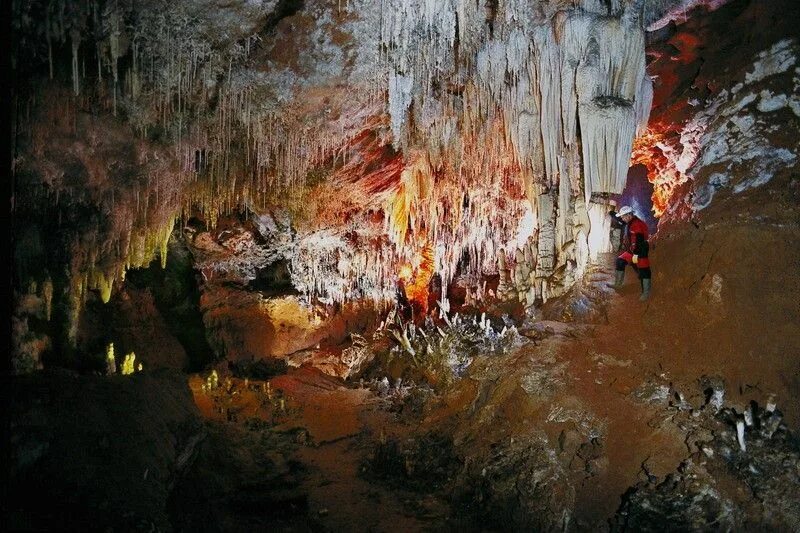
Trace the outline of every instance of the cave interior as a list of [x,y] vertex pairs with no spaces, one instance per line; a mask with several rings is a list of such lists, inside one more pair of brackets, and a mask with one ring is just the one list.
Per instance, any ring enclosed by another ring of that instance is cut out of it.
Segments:
[[790,0],[11,0],[9,10],[8,143],[10,308],[3,525],[9,531],[800,531],[800,3]]

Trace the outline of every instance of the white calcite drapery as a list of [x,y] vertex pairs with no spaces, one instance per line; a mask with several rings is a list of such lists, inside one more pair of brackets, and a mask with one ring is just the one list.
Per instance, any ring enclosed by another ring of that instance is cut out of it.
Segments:
[[[437,247],[436,266],[447,284],[466,253],[475,269],[496,266],[499,254],[504,253],[512,270],[518,258],[529,258],[529,278],[518,288],[527,301],[560,293],[583,272],[591,257],[608,248],[606,205],[608,195],[621,193],[625,185],[634,136],[646,126],[652,99],[652,83],[645,71],[644,2],[619,0],[609,3],[592,0],[540,2],[513,0],[483,3],[470,0],[384,0],[381,39],[389,68],[388,105],[395,145],[406,152],[423,149],[437,179],[433,191],[445,188],[441,182],[458,184],[454,190],[470,192],[469,212],[481,213],[478,222],[449,213],[436,213],[422,224]],[[527,197],[537,225],[524,254],[513,254],[518,239],[513,230],[526,209],[516,200]],[[483,231],[458,231],[465,225],[477,222]],[[496,202],[499,189],[508,201]],[[425,201],[440,201],[435,191]]]

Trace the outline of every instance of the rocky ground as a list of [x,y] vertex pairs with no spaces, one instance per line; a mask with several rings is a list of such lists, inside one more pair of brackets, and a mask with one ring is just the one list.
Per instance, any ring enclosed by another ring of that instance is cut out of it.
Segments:
[[[451,379],[426,382],[396,340],[395,357],[408,360],[405,372],[379,358],[362,375],[346,381],[318,371],[313,353],[300,368],[280,363],[222,367],[189,377],[188,388],[179,374],[144,373],[117,377],[35,376],[21,378],[16,406],[15,475],[24,482],[20,495],[36,493],[46,487],[47,498],[16,498],[15,526],[46,527],[63,509],[56,505],[49,514],[33,514],[37,503],[55,500],[91,514],[76,513],[75,524],[186,530],[335,530],[384,531],[564,529],[573,530],[751,529],[791,530],[800,527],[800,443],[795,433],[796,397],[781,379],[770,379],[773,369],[749,374],[745,382],[736,367],[748,365],[747,354],[722,366],[681,365],[677,356],[687,343],[662,324],[663,335],[654,334],[653,307],[669,305],[656,291],[650,303],[638,302],[636,282],[630,279],[619,295],[605,286],[611,272],[599,268],[567,298],[548,307],[548,320],[528,316],[509,343],[476,355]],[[47,391],[48,401],[26,401],[36,391]],[[71,492],[86,471],[93,482]],[[92,452],[74,461],[76,448]],[[101,407],[82,408],[102,396]],[[107,510],[129,509],[117,516]]]
[[[641,316],[647,316],[648,304],[639,304],[630,281],[620,298],[604,287],[609,272],[598,271],[559,310],[593,308],[592,319],[567,322],[532,320],[523,326],[518,344],[508,351],[477,356],[462,376],[446,387],[434,389],[418,384],[375,379],[357,384],[332,379],[307,366],[262,383],[233,378],[216,391],[203,390],[200,377],[193,379],[195,398],[206,418],[228,420],[252,430],[290,435],[293,446],[286,458],[301,470],[294,489],[303,495],[303,526],[329,530],[407,530],[612,529],[617,530],[664,529],[667,524],[680,524],[682,529],[768,527],[793,530],[800,515],[800,502],[789,487],[797,487],[800,446],[785,424],[780,408],[796,409],[792,398],[782,397],[780,389],[754,390],[721,369],[715,374],[691,376],[665,367],[642,343]],[[771,397],[758,403],[756,399],[771,391]],[[665,338],[651,338],[657,347]]]

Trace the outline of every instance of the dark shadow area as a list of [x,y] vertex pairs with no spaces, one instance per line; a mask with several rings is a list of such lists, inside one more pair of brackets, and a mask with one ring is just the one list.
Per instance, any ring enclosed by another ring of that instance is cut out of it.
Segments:
[[188,371],[192,372],[201,370],[209,363],[215,360],[216,356],[206,338],[205,327],[199,305],[200,295],[197,278],[198,274],[193,268],[190,253],[183,240],[177,233],[173,233],[168,251],[166,268],[162,269],[159,260],[154,260],[148,268],[131,270],[127,273],[126,282],[139,289],[148,289],[152,294],[156,307],[164,319],[169,330],[184,348],[188,357]]
[[258,270],[256,278],[249,283],[248,288],[252,290],[261,292],[265,297],[272,297],[301,294],[294,287],[291,282],[291,276],[289,270],[289,262],[285,259],[280,259],[264,268]]
[[619,206],[628,205],[633,208],[639,218],[647,224],[651,234],[657,230],[658,222],[654,215],[652,210],[653,206],[652,196],[654,188],[652,183],[648,182],[647,169],[644,165],[638,164],[629,169],[626,186],[622,193]]

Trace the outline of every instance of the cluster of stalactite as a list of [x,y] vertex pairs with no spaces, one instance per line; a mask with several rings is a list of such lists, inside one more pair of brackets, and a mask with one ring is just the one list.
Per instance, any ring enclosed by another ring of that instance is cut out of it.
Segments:
[[19,285],[52,283],[54,303],[58,309],[65,308],[66,317],[57,312],[58,320],[64,320],[67,337],[74,342],[82,308],[89,294],[94,290],[103,302],[109,302],[114,286],[124,280],[126,269],[147,267],[156,256],[166,261],[166,247],[176,221],[175,207],[182,201],[180,180],[169,160],[160,158],[163,154],[145,143],[136,142],[112,121],[92,117],[58,87],[51,87],[27,100],[19,100],[18,119],[14,122],[15,156],[15,274]]
[[[310,171],[332,158],[342,157],[348,140],[362,132],[366,122],[373,118],[382,101],[382,93],[375,83],[367,90],[350,93],[356,112],[327,119],[325,129],[309,123],[306,116],[281,109],[277,101],[291,99],[292,94],[280,94],[250,66],[251,52],[260,46],[261,37],[255,32],[227,42],[208,34],[208,21],[193,10],[190,2],[111,0],[43,0],[32,2],[14,1],[14,19],[19,40],[15,43],[20,60],[47,58],[51,80],[54,75],[54,63],[66,47],[71,50],[71,80],[75,96],[86,96],[114,115],[122,117],[144,138],[155,138],[173,144],[182,172],[193,175],[198,183],[185,195],[213,221],[216,214],[233,211],[246,203],[264,206],[277,190],[303,186]],[[265,2],[263,7],[243,12],[242,16],[269,18],[276,2]],[[280,87],[291,92],[294,87]]]
[[[517,0],[481,3],[464,0],[383,0],[379,6],[360,0],[336,7],[353,26],[380,7],[380,24],[371,24],[355,48],[374,51],[356,59],[364,63],[362,84],[337,92],[327,86],[317,108],[287,105],[299,88],[294,77],[282,85],[251,64],[268,36],[260,33],[277,3],[247,4],[243,14],[262,21],[225,38],[208,33],[210,19],[189,2],[114,0],[20,0],[13,3],[17,61],[40,65],[51,79],[69,82],[74,105],[108,114],[134,131],[143,147],[132,156],[145,169],[157,159],[160,169],[95,191],[84,202],[102,207],[104,228],[87,233],[73,247],[70,294],[79,303],[90,288],[99,290],[104,301],[128,268],[142,266],[163,252],[173,224],[182,214],[197,213],[212,227],[219,215],[238,210],[260,211],[278,203],[315,216],[319,222],[306,224],[291,262],[294,284],[306,295],[340,301],[353,298],[392,299],[401,264],[416,264],[432,249],[434,269],[446,287],[456,276],[476,277],[497,271],[500,257],[506,269],[515,270],[518,257],[526,258],[518,292],[530,302],[558,294],[582,273],[590,257],[605,247],[607,195],[622,192],[635,132],[646,122],[652,92],[644,68],[644,29],[651,7],[643,0],[526,2]],[[40,167],[48,197],[66,187]],[[306,192],[332,195],[310,209]]]
[[[343,286],[373,287],[376,299],[392,293],[392,283],[403,266],[420,264],[424,250],[434,250],[434,268],[445,287],[458,275],[479,283],[480,275],[504,270],[517,287],[509,292],[530,303],[559,294],[581,276],[591,257],[608,249],[608,198],[624,189],[633,141],[646,125],[652,98],[651,82],[645,71],[644,26],[656,9],[644,2],[477,3],[462,1],[387,0],[382,2],[381,47],[387,72],[387,106],[392,143],[403,159],[403,168],[377,188],[391,250],[361,246],[358,253],[370,255],[379,268],[371,269],[372,261],[333,261],[328,253],[305,253],[305,261],[315,263],[312,293],[335,299],[365,291],[344,290]],[[352,255],[336,246],[336,257]],[[363,223],[349,234],[363,233]],[[312,240],[332,245],[329,238]]]
[[533,210],[533,254],[527,255],[536,274],[531,281],[539,298],[560,293],[568,281],[580,275],[591,254],[605,250],[603,215],[608,195],[620,193],[624,187],[634,137],[647,123],[653,88],[645,71],[644,36],[645,2],[473,2],[461,0],[385,0],[381,38],[390,64],[388,102],[394,141],[407,154],[408,164],[397,208],[390,212],[394,242],[402,247],[408,225],[436,245],[436,263],[445,283],[452,279],[465,253],[476,267],[497,268],[498,255],[504,251],[514,265],[519,223],[527,208]]
[[[282,192],[303,186],[311,169],[329,160],[346,159],[347,139],[362,132],[381,108],[381,95],[367,91],[368,106],[354,100],[359,111],[331,121],[328,129],[314,128],[298,116],[276,110],[276,98],[246,65],[261,37],[248,33],[225,42],[208,33],[209,24],[189,2],[136,2],[129,0],[43,0],[13,3],[15,69],[19,74],[16,85],[15,152],[19,153],[15,167],[23,188],[17,196],[17,205],[34,213],[39,207],[49,212],[87,205],[99,212],[92,229],[85,220],[74,238],[65,236],[63,246],[68,248],[66,296],[70,302],[69,337],[74,341],[78,318],[89,291],[97,291],[104,302],[109,300],[114,285],[124,280],[126,269],[146,266],[156,257],[166,260],[166,244],[178,217],[199,214],[212,228],[221,214],[260,207],[282,200]],[[94,139],[108,133],[100,123],[77,124],[85,114],[109,115],[135,132],[130,152],[103,154]],[[76,156],[89,175],[89,184],[74,179],[59,160]],[[245,5],[241,14],[267,20],[276,2],[266,2],[260,7]],[[112,161],[121,155],[140,167],[133,175],[117,171]],[[42,277],[40,265],[31,265],[20,277]],[[71,148],[61,138],[77,141]],[[69,84],[69,93],[57,88]]]

